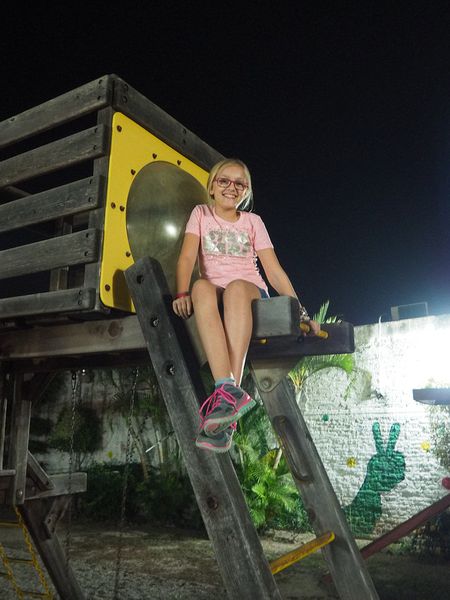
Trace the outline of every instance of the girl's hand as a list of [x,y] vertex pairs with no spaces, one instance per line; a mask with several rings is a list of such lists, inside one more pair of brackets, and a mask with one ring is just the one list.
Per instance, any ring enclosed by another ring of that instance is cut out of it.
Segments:
[[176,315],[182,318],[186,319],[190,317],[193,311],[191,296],[185,296],[180,298],[173,300],[173,309]]
[[309,326],[311,331],[310,331],[309,335],[313,335],[317,336],[319,333],[321,329],[320,326],[320,324],[315,321],[311,320],[308,323]]

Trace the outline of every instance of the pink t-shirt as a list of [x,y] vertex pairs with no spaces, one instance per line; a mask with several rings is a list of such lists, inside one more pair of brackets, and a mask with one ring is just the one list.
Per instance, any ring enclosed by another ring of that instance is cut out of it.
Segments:
[[238,279],[249,281],[268,292],[267,286],[260,274],[257,264],[257,251],[273,247],[262,219],[256,214],[245,212],[239,212],[239,219],[233,223],[226,221],[217,215],[214,208],[205,204],[201,204],[194,207],[187,224],[185,232],[200,236],[199,267],[201,277],[208,280],[215,285],[225,288],[232,281]]

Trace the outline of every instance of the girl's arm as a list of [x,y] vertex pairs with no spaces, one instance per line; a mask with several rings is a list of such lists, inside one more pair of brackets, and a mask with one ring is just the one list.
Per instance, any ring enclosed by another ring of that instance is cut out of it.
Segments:
[[[186,233],[184,237],[183,243],[177,263],[176,274],[176,284],[177,294],[182,294],[189,291],[192,274],[198,254],[200,238],[196,234]],[[192,313],[192,302],[189,294],[173,300],[173,310],[179,317],[188,318]]]
[[[273,248],[268,248],[257,251],[258,257],[263,267],[266,276],[270,284],[279,294],[293,297],[298,300],[298,297],[288,276],[280,264]],[[317,335],[320,330],[320,325],[314,321],[310,320],[309,324],[313,333]]]

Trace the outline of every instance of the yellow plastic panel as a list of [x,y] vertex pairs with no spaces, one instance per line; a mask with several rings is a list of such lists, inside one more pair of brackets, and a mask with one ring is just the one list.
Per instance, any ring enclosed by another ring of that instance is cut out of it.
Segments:
[[[105,214],[103,250],[100,279],[100,298],[104,305],[127,311],[135,311],[128,293],[123,272],[134,262],[127,236],[127,201],[130,189],[134,179],[141,169],[155,161],[164,161],[170,163],[187,172],[205,186],[208,178],[207,172],[121,113],[114,113],[112,125],[113,129],[110,156]],[[168,205],[168,211],[172,208]]]

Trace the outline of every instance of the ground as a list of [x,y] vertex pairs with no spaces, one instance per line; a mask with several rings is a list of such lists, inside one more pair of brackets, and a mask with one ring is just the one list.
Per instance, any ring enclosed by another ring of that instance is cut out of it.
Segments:
[[[117,600],[211,600],[212,596],[225,598],[225,592],[215,560],[210,541],[200,534],[180,529],[160,529],[147,527],[128,529],[123,532]],[[397,547],[381,553],[369,559],[368,566],[381,600],[450,600],[449,560],[439,559],[427,560],[399,552]],[[118,541],[118,533],[114,528],[102,525],[76,523],[72,525],[70,540],[70,560],[87,600],[113,600],[114,596]],[[338,598],[332,586],[322,582],[327,566],[319,554],[306,559],[275,576],[283,600],[334,600]],[[281,532],[261,539],[266,555],[271,560],[297,547],[308,538],[289,535]],[[2,542],[8,552],[21,555],[21,547],[16,537],[18,532],[8,532],[6,537],[2,530]],[[8,585],[6,579],[0,579],[1,600],[9,600],[18,597],[12,592],[7,591]],[[28,580],[28,589],[40,590],[37,584],[33,586]],[[65,534],[61,532],[61,542],[65,544]]]

